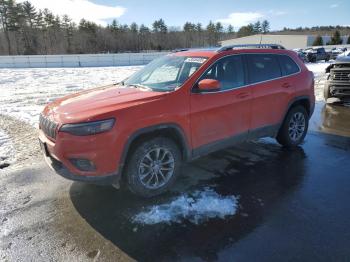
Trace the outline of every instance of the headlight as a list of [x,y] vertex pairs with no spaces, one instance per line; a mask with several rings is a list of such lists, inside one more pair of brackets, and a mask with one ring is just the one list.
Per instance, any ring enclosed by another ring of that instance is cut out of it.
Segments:
[[83,123],[75,124],[66,124],[61,127],[59,131],[69,133],[73,135],[80,136],[84,136],[93,135],[109,131],[113,128],[115,121],[115,119],[107,119],[109,120],[104,120],[100,121]]

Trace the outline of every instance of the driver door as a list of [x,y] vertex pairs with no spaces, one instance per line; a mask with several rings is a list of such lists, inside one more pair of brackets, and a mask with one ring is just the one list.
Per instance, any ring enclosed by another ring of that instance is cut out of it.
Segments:
[[191,127],[193,148],[202,151],[208,150],[211,151],[227,146],[227,144],[236,140],[245,140],[248,134],[251,115],[251,90],[249,86],[246,86],[246,78],[244,62],[242,55],[232,55],[232,56],[221,58],[211,66],[197,82],[204,79],[214,79],[219,81],[221,85],[221,89],[213,92],[201,92],[196,85],[192,91],[191,98]]

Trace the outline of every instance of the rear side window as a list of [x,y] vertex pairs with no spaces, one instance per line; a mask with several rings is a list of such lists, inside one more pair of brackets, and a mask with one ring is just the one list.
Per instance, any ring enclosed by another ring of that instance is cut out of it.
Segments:
[[278,57],[281,67],[283,76],[285,76],[297,73],[298,71],[299,73],[299,68],[297,64],[288,56],[284,55],[282,55],[278,56]]
[[276,55],[266,54],[247,54],[247,58],[249,77],[250,83],[255,83],[269,80],[280,77],[282,76],[281,71]]

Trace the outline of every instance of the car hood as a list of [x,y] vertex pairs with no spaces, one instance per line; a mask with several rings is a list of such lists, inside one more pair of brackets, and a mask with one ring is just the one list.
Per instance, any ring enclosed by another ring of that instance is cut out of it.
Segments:
[[156,100],[167,95],[167,92],[156,92],[147,90],[147,91],[137,88],[129,88],[122,86],[110,85],[81,92],[63,97],[49,104],[44,110],[43,114],[57,122],[62,123],[71,123],[92,121],[101,116],[103,116],[117,110]]
[[350,63],[350,56],[338,56],[335,62],[338,63],[344,63],[342,62]]

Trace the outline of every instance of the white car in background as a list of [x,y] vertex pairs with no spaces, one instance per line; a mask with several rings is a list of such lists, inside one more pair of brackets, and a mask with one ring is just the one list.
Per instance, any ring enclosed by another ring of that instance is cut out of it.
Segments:
[[347,51],[346,51],[338,55],[337,57],[343,57],[350,56],[350,50],[349,50]]

